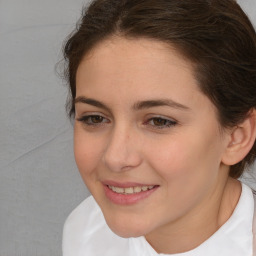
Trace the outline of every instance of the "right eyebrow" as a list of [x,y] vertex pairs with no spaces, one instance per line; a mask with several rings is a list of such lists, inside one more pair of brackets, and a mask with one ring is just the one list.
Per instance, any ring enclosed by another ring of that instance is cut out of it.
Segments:
[[74,100],[74,104],[78,103],[82,103],[91,105],[96,107],[101,108],[109,112],[111,112],[111,109],[109,108],[104,104],[96,100],[90,98],[82,97],[84,96],[80,96],[78,97]]

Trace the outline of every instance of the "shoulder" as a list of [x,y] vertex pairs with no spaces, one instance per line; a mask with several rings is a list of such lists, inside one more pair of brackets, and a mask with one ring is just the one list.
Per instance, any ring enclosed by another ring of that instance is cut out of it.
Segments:
[[[108,255],[110,256],[117,255],[125,250],[128,252],[128,240],[117,236],[111,231],[106,223],[103,215],[100,208],[92,196],[90,196],[85,200],[77,207],[70,214],[65,222],[63,232],[63,239],[62,244],[63,256],[76,256],[89,255],[93,256],[100,255]],[[106,248],[108,248],[108,252],[106,252]]]

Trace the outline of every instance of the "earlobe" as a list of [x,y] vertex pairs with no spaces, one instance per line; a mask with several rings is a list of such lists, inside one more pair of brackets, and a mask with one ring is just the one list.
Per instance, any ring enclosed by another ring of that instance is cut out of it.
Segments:
[[226,164],[227,165],[232,165],[236,164],[245,158],[253,146],[255,142],[256,134],[256,109],[252,109],[249,113],[247,118],[240,124],[232,129],[230,136],[230,139],[222,159],[222,163]]

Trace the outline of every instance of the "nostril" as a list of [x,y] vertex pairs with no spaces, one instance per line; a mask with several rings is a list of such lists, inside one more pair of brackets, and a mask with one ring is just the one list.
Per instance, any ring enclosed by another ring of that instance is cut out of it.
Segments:
[[133,151],[128,152],[124,150],[121,150],[117,152],[112,151],[108,151],[104,154],[103,158],[103,162],[107,168],[113,171],[129,171],[134,168],[140,165],[141,161],[140,156],[137,152]]
[[139,165],[141,161],[139,151],[134,147],[135,143],[132,139],[132,134],[131,136],[132,131],[126,127],[122,126],[124,127],[115,128],[115,129],[109,138],[108,144],[106,146],[105,151],[103,157],[103,162],[110,170],[115,171],[128,171],[135,167]]

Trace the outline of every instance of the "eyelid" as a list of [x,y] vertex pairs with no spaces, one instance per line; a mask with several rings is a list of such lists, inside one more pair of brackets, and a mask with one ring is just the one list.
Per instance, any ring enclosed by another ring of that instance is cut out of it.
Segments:
[[[154,129],[167,129],[177,125],[178,123],[175,119],[159,115],[157,115],[147,118],[146,122],[143,123],[150,126]],[[150,124],[148,123],[155,119],[160,119],[169,123],[164,125],[160,125],[158,126],[159,125]]]
[[151,114],[147,115],[147,119],[146,117],[147,120],[151,119],[158,118],[174,122],[178,123],[178,121],[174,118],[159,114]]
[[80,111],[77,113],[75,113],[76,118],[79,118],[85,116],[101,116],[105,118],[109,119],[108,115],[107,115],[104,113],[100,111]]
[[[106,124],[107,123],[111,123],[110,122],[109,118],[105,117],[105,115],[101,113],[97,112],[86,112],[88,113],[84,113],[80,115],[78,116],[80,117],[76,117],[76,120],[83,123],[84,125],[89,126],[95,127],[98,126],[102,126]],[[97,123],[97,122],[95,123],[91,122],[87,122],[90,118],[94,118],[92,117],[100,117],[104,119],[102,120],[106,120],[105,121]],[[106,121],[107,119],[107,122]]]

